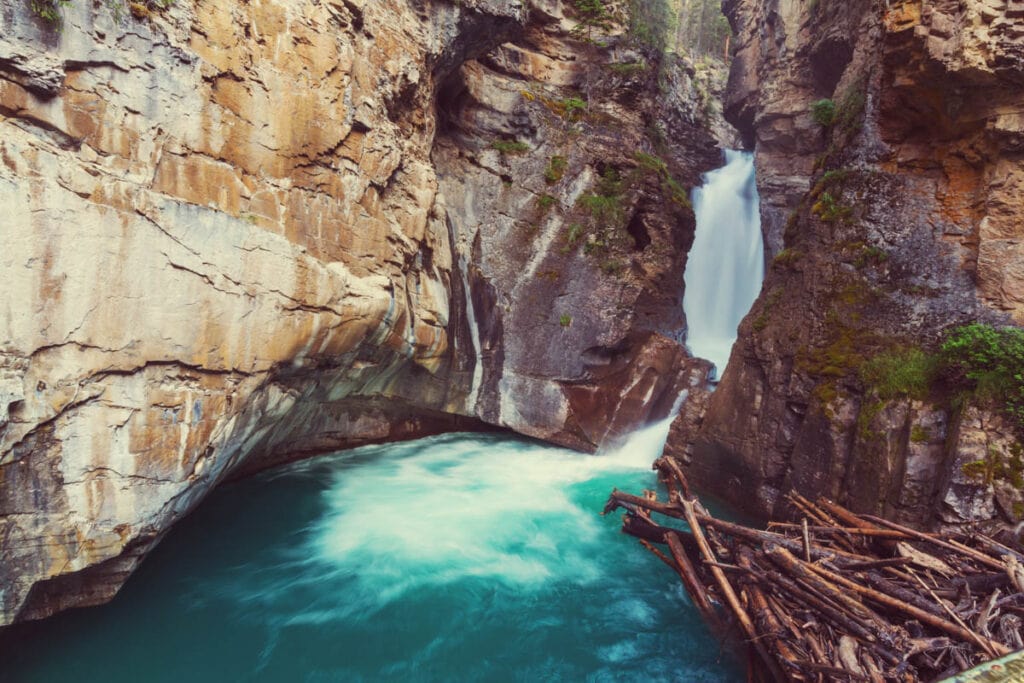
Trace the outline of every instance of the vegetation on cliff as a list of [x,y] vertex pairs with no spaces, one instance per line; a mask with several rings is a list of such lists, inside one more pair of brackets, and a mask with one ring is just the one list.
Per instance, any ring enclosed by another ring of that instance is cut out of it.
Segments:
[[[128,13],[137,18],[147,18],[152,12],[165,10],[175,4],[176,0],[102,0],[102,4],[113,12],[114,16],[119,20]],[[33,13],[49,25],[60,29],[63,21],[63,9],[71,4],[72,0],[29,0],[29,5]]]

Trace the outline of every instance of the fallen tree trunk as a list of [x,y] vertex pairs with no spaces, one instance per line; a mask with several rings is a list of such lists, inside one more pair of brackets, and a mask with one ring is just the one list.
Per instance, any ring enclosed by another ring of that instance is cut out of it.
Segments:
[[[693,497],[679,463],[664,457],[654,464],[669,490],[668,502],[613,490],[604,512],[625,508],[623,531],[642,539],[663,562],[676,571],[699,614],[718,634],[731,627],[748,644],[751,654],[751,680],[801,681],[865,680],[909,683],[934,680],[1005,654],[1022,645],[1021,626],[1024,609],[1024,553],[980,534],[958,536],[927,533],[868,515],[859,515],[826,498],[812,501],[795,494],[788,496],[801,523],[772,523],[766,531],[715,518]],[[649,543],[668,545],[667,554]]]

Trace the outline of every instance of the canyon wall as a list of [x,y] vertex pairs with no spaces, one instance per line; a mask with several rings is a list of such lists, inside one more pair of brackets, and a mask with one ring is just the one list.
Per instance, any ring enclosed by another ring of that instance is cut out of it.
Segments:
[[26,0],[0,7],[0,259],[5,277],[0,310],[0,625],[107,600],[170,526],[226,478],[318,452],[457,429],[508,429],[589,451],[648,419],[665,415],[682,387],[701,382],[707,368],[682,350],[682,266],[694,229],[686,192],[720,157],[710,129],[715,117],[693,67],[658,55],[614,29],[596,39],[579,34],[561,2],[300,0],[180,1],[167,10],[119,17],[103,3],[71,2],[59,30],[33,15]]
[[974,470],[1020,460],[1015,430],[998,411],[939,392],[898,396],[865,380],[864,365],[880,357],[913,359],[918,350],[933,351],[948,329],[975,320],[997,325],[1024,323],[1024,207],[1020,195],[1024,173],[1024,6],[1005,0],[871,2],[726,0],[724,7],[737,34],[737,47],[725,104],[726,115],[757,150],[758,177],[770,267],[760,298],[740,328],[740,337],[718,390],[691,408],[675,426],[669,450],[685,461],[699,484],[760,516],[784,514],[789,490],[812,498],[824,494],[852,507],[916,525],[1002,524],[1021,521],[1020,487]]

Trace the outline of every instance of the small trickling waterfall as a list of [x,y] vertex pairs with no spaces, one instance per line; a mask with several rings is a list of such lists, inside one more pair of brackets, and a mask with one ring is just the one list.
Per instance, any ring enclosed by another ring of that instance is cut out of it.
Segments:
[[483,368],[481,344],[469,280],[467,263],[465,256],[460,256],[458,262],[461,275],[465,299],[466,313],[475,359],[471,388],[467,403],[470,412],[473,413],[476,405],[483,377]]
[[685,276],[684,310],[688,321],[687,345],[692,355],[710,360],[716,366],[716,376],[721,378],[737,335],[737,328],[758,295],[764,275],[763,245],[753,157],[750,153],[726,150],[726,165],[704,175],[704,186],[693,190],[693,202],[697,224],[695,240],[689,255]]

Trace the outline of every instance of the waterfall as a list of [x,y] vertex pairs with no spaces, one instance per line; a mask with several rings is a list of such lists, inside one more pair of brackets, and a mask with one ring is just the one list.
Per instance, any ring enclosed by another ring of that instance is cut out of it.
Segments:
[[753,157],[750,153],[727,150],[725,166],[705,174],[703,186],[694,190],[692,196],[697,225],[695,240],[689,255],[685,276],[684,309],[688,323],[687,345],[692,355],[709,360],[716,366],[715,376],[721,378],[737,335],[737,328],[758,295],[764,275],[763,245]]
[[463,255],[459,257],[458,262],[461,274],[465,299],[466,313],[475,359],[471,388],[467,401],[468,410],[472,414],[474,413],[483,377],[483,367],[480,336],[474,309],[466,259]]

